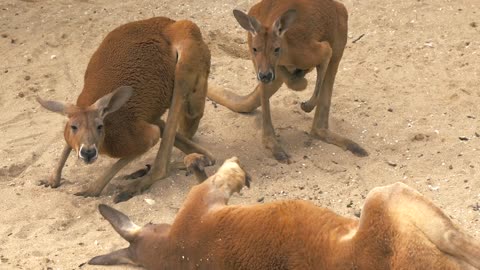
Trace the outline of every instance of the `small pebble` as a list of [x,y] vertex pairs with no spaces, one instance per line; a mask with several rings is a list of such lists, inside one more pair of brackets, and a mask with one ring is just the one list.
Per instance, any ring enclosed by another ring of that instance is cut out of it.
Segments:
[[412,140],[415,141],[421,141],[425,139],[425,135],[423,134],[416,134],[413,138]]
[[264,197],[261,197],[257,199],[257,202],[263,202],[264,201]]
[[480,204],[478,202],[474,205],[471,205],[471,207],[472,207],[474,211],[480,211]]
[[353,202],[351,199],[350,202],[345,206],[348,208],[352,208],[353,204]]
[[144,199],[146,203],[150,205],[154,205],[156,203],[155,200],[146,198],[147,199]]
[[387,164],[393,167],[396,167],[398,165],[396,163],[391,161],[387,161]]
[[32,78],[28,75],[27,74],[24,78],[24,80],[28,81],[29,80]]

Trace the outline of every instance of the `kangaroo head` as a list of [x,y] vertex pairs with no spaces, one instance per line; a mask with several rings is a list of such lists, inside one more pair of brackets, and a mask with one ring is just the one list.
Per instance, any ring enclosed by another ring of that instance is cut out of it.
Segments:
[[104,204],[99,204],[99,210],[102,215],[112,226],[119,235],[130,243],[130,247],[114,251],[110,253],[92,258],[88,263],[92,265],[115,265],[128,264],[138,266],[162,265],[163,257],[167,255],[168,245],[168,237],[171,225],[167,224],[148,224],[142,227],[135,224],[124,214]]
[[94,162],[98,156],[98,150],[103,141],[105,136],[104,123],[105,116],[119,109],[129,99],[133,92],[133,88],[126,86],[121,86],[114,91],[100,98],[93,104],[85,108],[81,108],[72,104],[67,104],[62,102],[45,100],[37,97],[37,101],[45,108],[51,111],[67,116],[68,120],[64,130],[64,136],[66,141],[70,147],[76,150],[78,157],[88,164]]
[[273,25],[269,26],[264,26],[254,17],[250,16],[239,10],[234,10],[233,13],[237,21],[243,28],[249,32],[249,47],[258,80],[263,83],[269,83],[275,79],[275,69],[283,50],[285,50],[285,42],[282,42],[284,35],[295,20],[296,16],[296,10],[289,10],[284,13],[274,21]]

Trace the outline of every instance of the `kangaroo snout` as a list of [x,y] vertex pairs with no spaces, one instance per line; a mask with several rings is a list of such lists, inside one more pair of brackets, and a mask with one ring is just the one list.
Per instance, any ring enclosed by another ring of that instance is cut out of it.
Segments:
[[263,83],[269,83],[275,79],[275,75],[273,71],[271,70],[270,70],[266,72],[258,72],[258,80],[262,82]]
[[98,155],[98,151],[96,146],[95,145],[88,147],[82,144],[78,153],[79,158],[81,158],[86,164],[90,164],[94,162],[97,159]]

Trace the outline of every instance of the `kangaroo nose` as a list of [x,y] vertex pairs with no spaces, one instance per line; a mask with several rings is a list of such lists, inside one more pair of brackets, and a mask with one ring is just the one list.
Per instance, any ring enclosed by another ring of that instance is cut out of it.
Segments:
[[96,159],[97,155],[97,151],[96,148],[90,148],[82,147],[80,151],[80,157],[87,163],[89,163]]
[[274,73],[271,71],[270,71],[263,73],[264,72],[259,72],[258,75],[258,79],[263,83],[267,83],[271,82],[274,78]]

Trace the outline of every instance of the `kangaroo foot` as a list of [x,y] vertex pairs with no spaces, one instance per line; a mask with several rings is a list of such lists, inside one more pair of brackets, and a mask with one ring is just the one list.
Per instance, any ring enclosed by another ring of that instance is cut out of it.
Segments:
[[263,140],[264,146],[268,149],[270,149],[275,159],[281,163],[288,164],[292,163],[291,162],[290,157],[280,145],[278,141],[275,138],[271,137],[264,137]]
[[355,155],[361,157],[368,156],[368,152],[365,149],[355,142],[347,138],[341,136],[332,132],[327,129],[323,128],[313,128],[311,132],[312,136],[313,136],[327,143],[333,144],[343,149],[351,152]]
[[96,191],[98,190],[93,190],[89,188],[85,190],[76,193],[73,195],[84,197],[97,197],[99,196],[101,192]]
[[37,185],[47,187],[56,188],[60,186],[60,181],[59,179],[57,180],[51,177],[47,180],[39,180],[37,184]]

